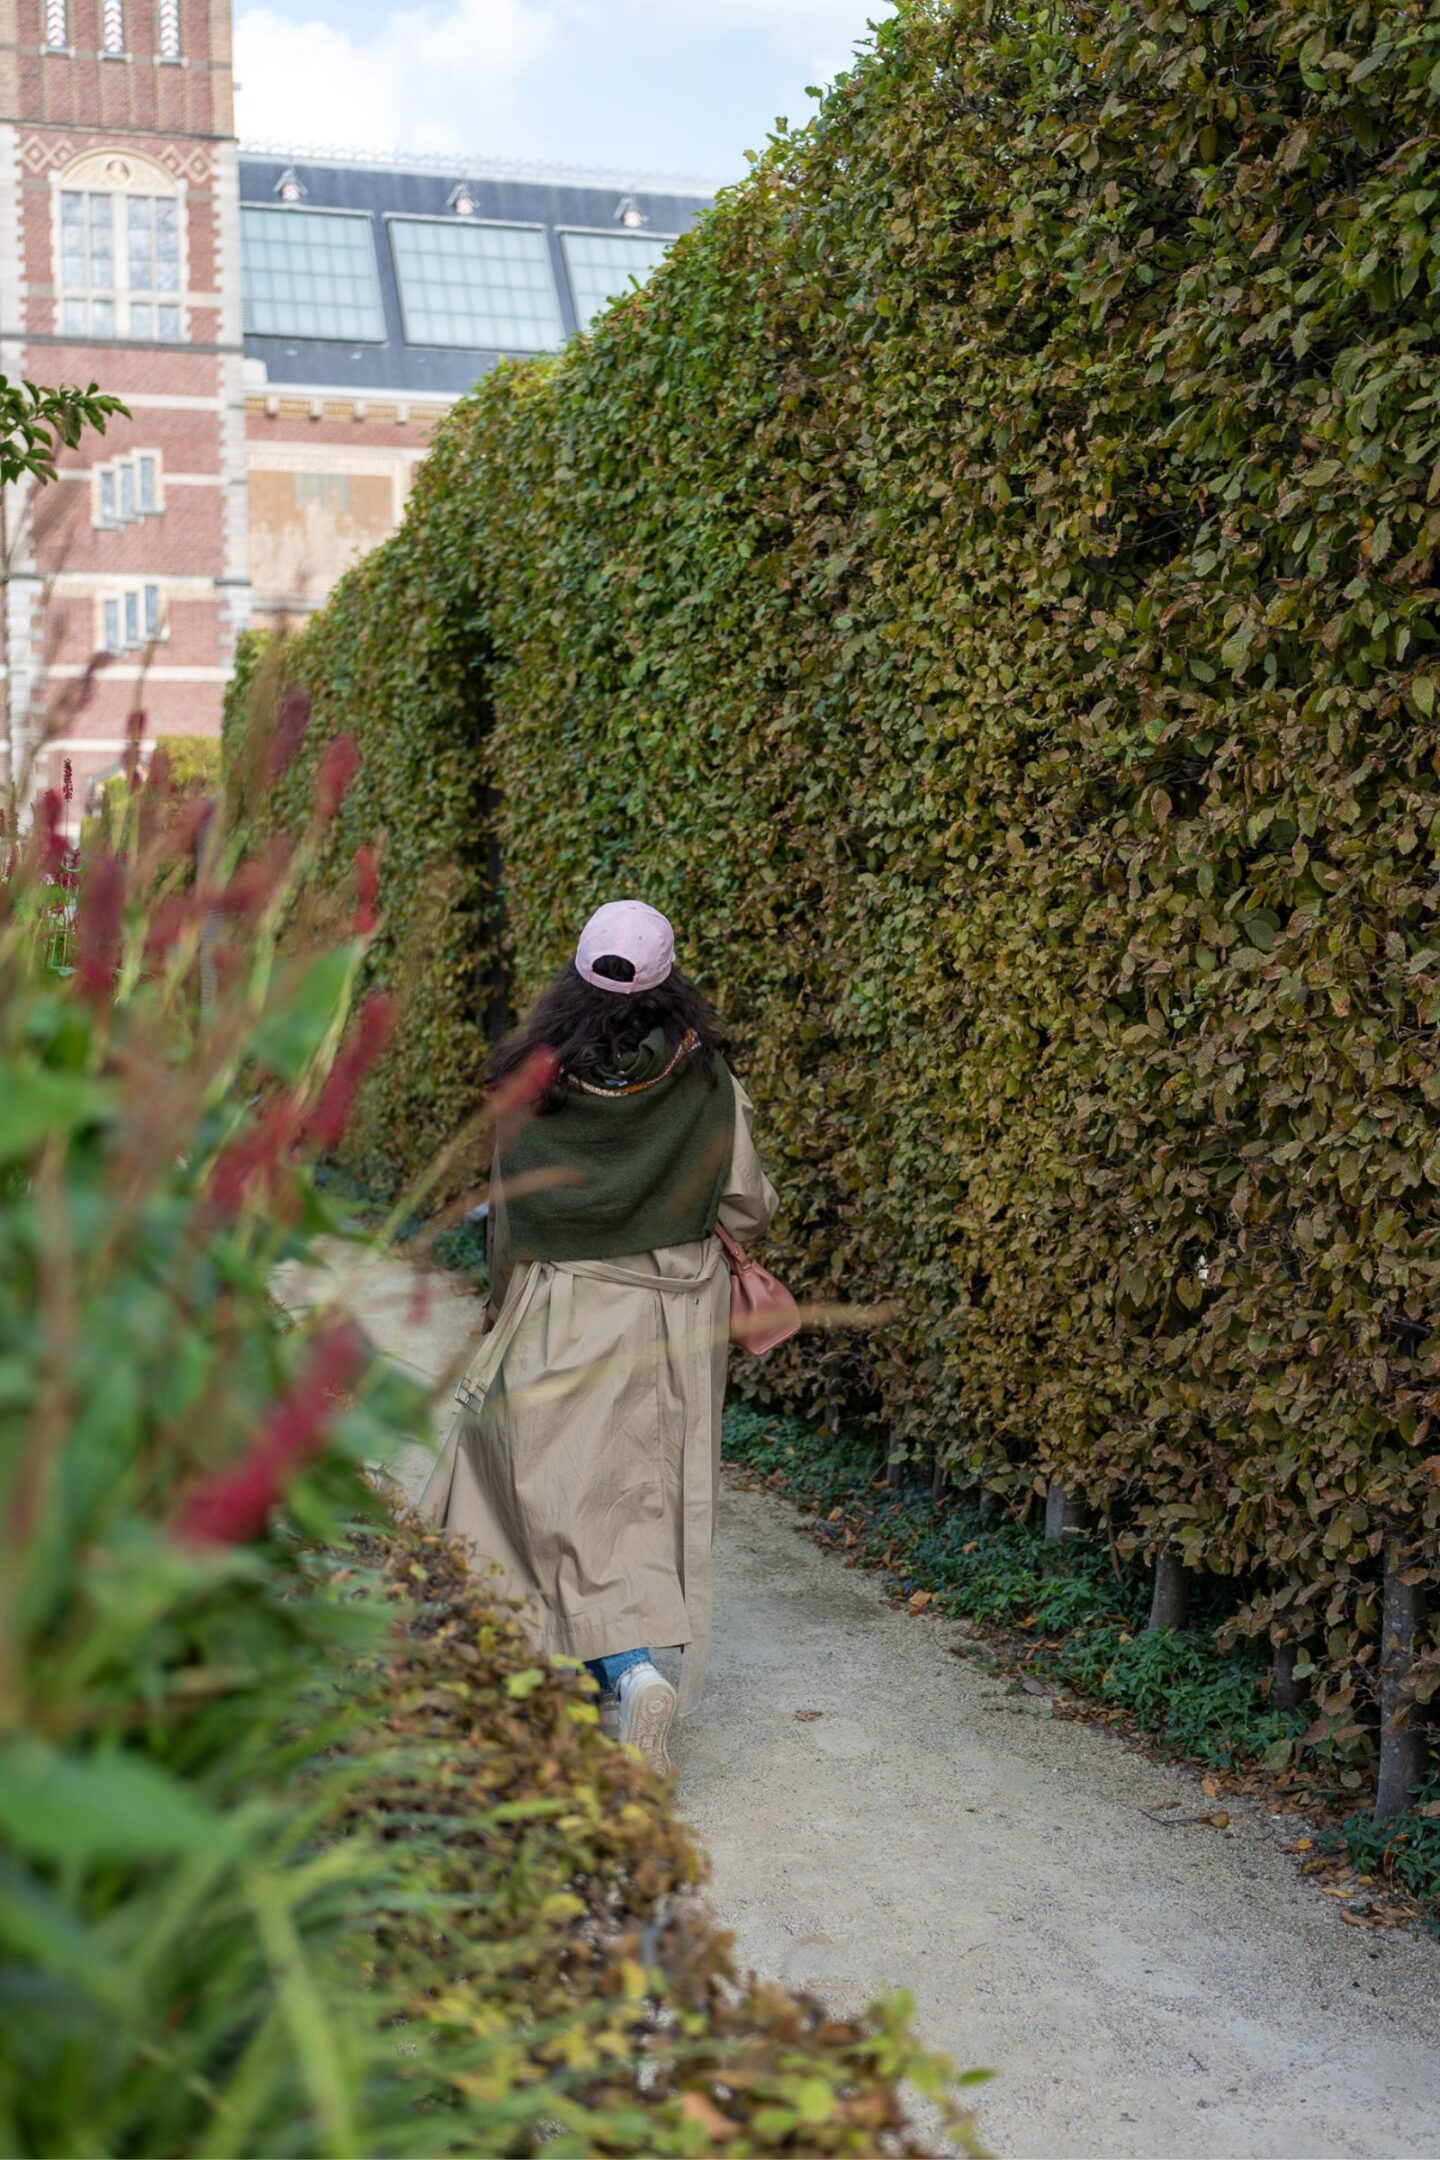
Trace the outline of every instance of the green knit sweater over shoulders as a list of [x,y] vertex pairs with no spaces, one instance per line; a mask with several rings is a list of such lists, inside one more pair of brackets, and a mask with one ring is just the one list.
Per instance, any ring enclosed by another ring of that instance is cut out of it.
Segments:
[[[535,1117],[498,1150],[494,1169],[504,1195],[511,1258],[516,1262],[611,1260],[702,1239],[713,1234],[732,1156],[736,1106],[733,1078],[718,1059],[713,1080],[690,1051],[680,1051],[657,1028],[618,1071],[570,1078],[565,1101],[557,1111]],[[534,1176],[534,1188],[516,1193],[515,1185]]]

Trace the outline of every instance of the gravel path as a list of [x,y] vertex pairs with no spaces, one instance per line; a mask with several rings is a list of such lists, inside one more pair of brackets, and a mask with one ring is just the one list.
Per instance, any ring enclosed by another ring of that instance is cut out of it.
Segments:
[[1295,1834],[1260,1805],[1229,1801],[1232,1829],[1159,1827],[1141,1812],[1180,1799],[1186,1813],[1210,1808],[1193,1773],[1157,1765],[1095,1728],[1052,1720],[1046,1707],[947,1653],[958,1630],[890,1607],[875,1576],[849,1570],[805,1539],[794,1511],[769,1495],[726,1487],[721,1530],[713,1684],[679,1747],[681,1804],[714,1860],[713,1898],[748,1967],[816,1991],[841,2012],[858,2007],[882,1980],[912,1991],[923,2035],[958,2061],[998,2072],[980,2096],[982,2133],[1002,2160],[1129,2159],[1440,2155],[1440,1952],[1431,1943],[1351,1929],[1277,1848]]
[[[1277,1847],[1295,1834],[1258,1804],[1228,1802],[1232,1828],[1160,1828],[1141,1811],[1179,1800],[1184,1813],[1209,1808],[1192,1773],[1154,1764],[1102,1731],[1052,1720],[1046,1707],[947,1653],[958,1630],[890,1607],[878,1580],[816,1549],[784,1502],[726,1484],[717,1557],[717,1625],[710,1686],[699,1714],[679,1732],[679,1801],[714,1860],[713,1899],[746,1965],[851,2011],[887,1982],[912,1991],[922,2034],[962,2066],[985,2065],[998,2073],[981,2095],[982,2131],[1001,2160],[1331,2160],[1440,2160],[1440,1950],[1426,1942],[1350,1929]],[[345,1300],[396,1359],[426,1375],[456,1368],[479,1314],[475,1301],[442,1282],[417,1312],[407,1269],[388,1262],[350,1271]],[[410,1492],[423,1484],[429,1455],[416,1448],[398,1469]],[[290,1276],[284,1292],[302,1302],[318,1285]]]

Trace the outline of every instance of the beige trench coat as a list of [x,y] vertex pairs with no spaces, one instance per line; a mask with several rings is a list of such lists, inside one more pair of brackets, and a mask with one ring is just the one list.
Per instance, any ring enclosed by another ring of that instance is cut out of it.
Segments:
[[[639,1647],[684,1647],[679,1712],[694,1708],[703,1678],[711,1629],[711,1554],[728,1352],[728,1275],[718,1237],[611,1261],[531,1264],[515,1268],[457,1393],[462,1406],[419,1504],[425,1519],[465,1536],[480,1563],[498,1567],[502,1592],[527,1601],[542,1648],[586,1660]],[[720,1221],[742,1244],[769,1228],[777,1198],[754,1150],[751,1101],[737,1082],[735,1136]]]

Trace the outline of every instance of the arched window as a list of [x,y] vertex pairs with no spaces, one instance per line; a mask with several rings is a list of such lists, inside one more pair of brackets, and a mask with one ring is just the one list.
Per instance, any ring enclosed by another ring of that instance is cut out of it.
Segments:
[[67,0],[43,0],[43,25],[44,45],[46,49],[66,50],[68,41]]
[[130,152],[85,156],[57,182],[59,328],[62,335],[178,342],[184,338],[184,262],[182,198],[173,181],[159,166]]
[[171,60],[181,58],[180,11],[180,0],[159,0],[158,11],[158,50],[160,59]]
[[123,56],[125,49],[124,0],[102,0],[101,20],[102,30],[102,50],[106,56]]

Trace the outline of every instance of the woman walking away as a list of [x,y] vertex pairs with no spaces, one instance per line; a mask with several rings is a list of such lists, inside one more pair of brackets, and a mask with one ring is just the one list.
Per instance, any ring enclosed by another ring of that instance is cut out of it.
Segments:
[[585,926],[575,955],[493,1062],[491,1083],[512,1079],[548,1049],[554,1074],[530,1113],[503,1116],[496,1140],[489,1221],[490,1299],[482,1343],[457,1391],[461,1412],[420,1504],[429,1521],[464,1534],[482,1562],[498,1563],[502,1590],[536,1606],[542,1647],[583,1660],[618,1713],[618,1734],[663,1770],[677,1694],[650,1660],[654,1646],[683,1647],[679,1714],[697,1702],[710,1632],[712,1538],[727,1357],[729,1275],[717,1225],[740,1242],[769,1228],[776,1200],[751,1141],[751,1102],[726,1066],[719,1022],[707,1000],[674,966],[674,932],[656,909],[631,899],[603,906]]

